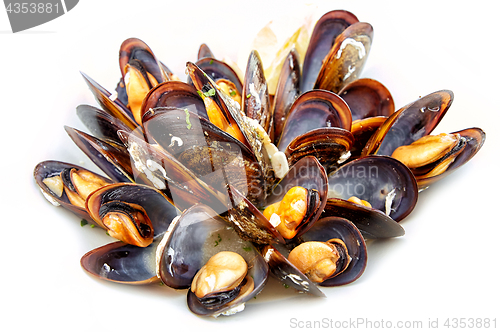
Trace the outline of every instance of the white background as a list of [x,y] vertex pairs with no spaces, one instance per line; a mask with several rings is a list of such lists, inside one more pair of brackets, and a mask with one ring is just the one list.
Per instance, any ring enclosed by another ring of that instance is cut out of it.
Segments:
[[[311,2],[312,6],[292,1],[112,1],[82,0],[72,11],[53,21],[21,33],[12,34],[5,11],[0,10],[1,72],[0,104],[4,128],[1,132],[1,202],[2,209],[0,255],[1,330],[46,331],[131,331],[141,329],[160,331],[191,327],[206,331],[271,329],[275,331],[296,330],[294,323],[326,319],[341,322],[362,318],[373,322],[422,321],[425,328],[430,320],[438,319],[441,326],[447,318],[495,318],[500,327],[498,304],[498,236],[499,232],[498,201],[499,174],[498,170],[499,80],[498,12],[491,1],[352,1]],[[62,128],[65,124],[85,131],[75,113],[75,106],[85,103],[97,105],[78,71],[83,71],[111,91],[119,78],[118,52],[121,42],[128,37],[140,37],[152,48],[156,56],[183,78],[185,61],[194,61],[200,44],[206,42],[218,58],[228,57],[236,61],[238,53],[269,20],[285,14],[299,16],[316,7],[316,17],[331,9],[347,9],[374,27],[374,43],[362,76],[379,80],[389,88],[398,108],[422,96],[440,89],[451,89],[456,99],[436,131],[449,132],[479,126],[488,134],[484,147],[471,162],[421,194],[414,212],[402,222],[407,234],[400,238],[370,243],[368,266],[363,276],[352,285],[324,290],[327,299],[298,294],[272,280],[260,296],[248,303],[245,311],[234,316],[215,319],[200,318],[190,313],[185,303],[185,291],[176,291],[160,286],[127,286],[96,280],[81,269],[79,259],[86,252],[110,241],[103,231],[80,226],[80,219],[60,208],[53,207],[42,197],[32,178],[33,167],[40,161],[53,159],[76,163],[95,170],[90,161],[73,143]]]

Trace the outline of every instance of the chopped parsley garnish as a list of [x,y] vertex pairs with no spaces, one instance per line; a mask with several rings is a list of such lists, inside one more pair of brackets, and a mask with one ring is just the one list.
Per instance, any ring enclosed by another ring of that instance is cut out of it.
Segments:
[[230,96],[234,96],[233,97],[236,95],[236,91],[232,90],[230,92]]
[[212,58],[209,63],[211,66],[214,62],[214,61]]
[[251,96],[250,92],[249,95],[248,93],[246,97],[247,99],[251,97]]
[[95,228],[95,225],[93,224],[90,225],[91,228]]
[[212,88],[206,92],[203,93],[203,95],[207,97],[211,96],[215,96],[215,90],[216,89]]
[[198,90],[197,91],[200,97],[206,96],[205,97],[215,96],[216,93],[214,88],[213,88],[209,89],[209,90],[205,92]]
[[245,246],[247,247],[243,247],[243,251],[244,250],[247,252],[251,251],[253,249],[249,246]]
[[286,284],[283,284],[284,289],[285,288],[289,288],[290,286]]
[[219,235],[221,234],[217,234],[218,236],[218,240],[215,240],[215,244],[214,247],[218,246],[219,244],[222,240],[221,236]]
[[190,128],[191,130],[192,125],[190,121],[190,115],[188,109],[184,109],[186,116],[186,122],[188,131]]
[[82,227],[88,224],[88,223],[85,219],[81,219],[81,223],[80,221],[81,227]]

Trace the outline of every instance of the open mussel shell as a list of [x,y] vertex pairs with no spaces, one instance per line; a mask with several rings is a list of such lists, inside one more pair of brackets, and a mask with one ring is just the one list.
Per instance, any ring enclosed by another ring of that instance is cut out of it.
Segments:
[[158,143],[164,150],[172,154],[178,161],[195,174],[198,178],[222,193],[227,192],[226,185],[232,185],[246,195],[253,202],[264,201],[266,192],[262,190],[265,179],[259,163],[253,152],[239,141],[214,125],[206,119],[184,109],[170,108],[157,108],[144,116],[144,126],[147,140]]
[[442,90],[430,94],[419,99],[403,107],[389,117],[370,138],[362,152],[362,156],[373,154],[390,156],[398,146],[408,145],[422,137],[428,135],[439,123],[451,105],[453,99],[453,95],[452,91],[446,90]]
[[[134,245],[143,246],[151,244],[154,237],[160,236],[167,230],[170,223],[180,213],[177,209],[167,198],[163,193],[156,189],[145,185],[135,184],[126,184],[118,183],[103,187],[95,191],[87,198],[86,207],[90,215],[102,228],[110,230],[110,235],[117,233],[118,237],[123,241]],[[117,216],[123,216],[116,229],[109,228],[117,225],[115,220]],[[131,241],[127,241],[130,237]]]
[[[419,190],[425,189],[432,184],[450,174],[461,166],[465,164],[480,150],[486,139],[486,134],[481,128],[469,128],[459,131],[454,132],[451,134],[459,134],[461,138],[458,151],[451,156],[446,158],[447,160],[443,161],[444,166],[442,171],[438,172],[433,172],[434,170],[426,174],[416,176]],[[439,165],[434,168],[440,167]]]
[[347,268],[341,273],[332,278],[325,280],[318,285],[323,286],[338,286],[347,284],[352,282],[359,278],[364,272],[367,262],[367,250],[365,242],[362,235],[356,226],[350,221],[346,219],[337,217],[326,217],[319,220],[305,233],[302,235],[301,240],[306,241],[318,241],[325,242],[331,239],[339,239],[343,241],[346,246],[348,254],[351,259]]
[[182,210],[186,209],[199,202],[209,205],[217,212],[222,213],[226,211],[227,207],[225,196],[221,195],[202,181],[190,170],[183,165],[172,155],[159,146],[149,144],[141,137],[125,132],[119,132],[120,137],[127,146],[128,151],[132,160],[134,177],[138,183],[143,183],[156,188],[164,193],[175,206]]
[[245,120],[242,115],[240,110],[239,105],[217,87],[214,81],[195,64],[187,62],[187,70],[195,86],[205,97],[211,99],[211,104],[217,109],[220,114],[218,116],[222,117],[234,130],[239,132],[244,137],[237,138],[251,150],[258,162],[258,166],[262,169],[263,175],[266,180],[264,190],[266,193],[276,181],[272,166],[264,147],[263,140],[250,122]]
[[359,78],[359,76],[366,62],[370,50],[373,37],[373,28],[369,23],[361,22],[357,22],[346,28],[336,39],[334,44],[325,58],[322,66],[316,80],[314,87],[316,89],[323,89],[337,93],[347,84]]
[[329,91],[317,90],[311,90],[301,95],[293,104],[284,125],[283,130],[278,146],[279,150],[284,151],[289,143],[296,137],[314,129],[325,127],[337,127],[350,131],[352,120],[350,111],[348,105],[337,95]]
[[217,315],[242,304],[254,297],[263,289],[268,277],[268,266],[260,254],[256,251],[251,243],[241,240],[233,229],[217,214],[207,206],[199,204],[193,206],[184,212],[178,220],[174,222],[166,234],[159,249],[158,274],[165,285],[178,289],[189,288],[196,273],[212,256],[221,251],[231,251],[240,254],[248,264],[248,275],[253,279],[254,289],[251,293],[240,299],[218,308],[206,308],[196,297],[192,292],[188,291],[188,307],[195,313],[199,315]]
[[[262,255],[269,266],[269,269],[272,275],[281,282],[286,285],[294,288],[301,292],[303,292],[320,297],[327,297],[318,287],[315,283],[314,283],[291,263],[290,263],[286,257],[288,254],[288,250],[282,246],[267,245],[260,248],[261,255]],[[279,251],[277,247],[280,247]]]
[[354,203],[343,199],[335,198],[329,198],[322,214],[320,218],[339,217],[347,219],[354,223],[365,239],[372,239],[387,238],[403,236],[406,233],[401,225],[383,212],[379,210]]
[[181,109],[186,109],[203,117],[208,119],[203,100],[192,85],[179,81],[169,81],[158,84],[155,88],[151,89],[144,99],[141,110],[141,117],[151,109],[162,107],[173,107]]
[[342,128],[330,127],[325,127],[312,130],[296,137],[290,142],[286,148],[285,153],[289,165],[293,165],[299,160],[306,156],[312,156],[316,158],[328,173],[335,169],[348,158],[354,142],[354,138],[351,132]]
[[[226,79],[232,82],[235,86],[238,92],[238,93],[242,94],[243,86],[236,72],[226,63],[222,61],[218,60],[214,58],[209,58],[205,57],[198,60],[195,64],[199,68],[214,81],[221,79]],[[189,76],[186,83],[196,85],[193,81],[193,77]]]
[[123,122],[126,126],[133,130],[139,125],[136,123],[132,114],[125,104],[122,103],[118,98],[114,98],[111,93],[104,88],[87,75],[83,73],[81,73],[89,88],[93,94],[96,100],[100,105],[104,111]]
[[249,56],[246,69],[242,94],[243,98],[242,105],[242,112],[249,118],[257,120],[258,122],[270,137],[273,141],[272,125],[273,127],[273,117],[266,80],[264,73],[263,64],[257,51],[253,50]]
[[395,110],[394,101],[388,89],[381,83],[375,80],[367,78],[362,78],[351,82],[343,87],[338,94],[348,105],[351,111],[352,117],[352,121],[378,116],[385,116],[387,117],[394,113]]
[[129,38],[121,43],[119,54],[119,63],[122,77],[125,77],[126,73],[126,66],[135,60],[141,63],[142,70],[152,75],[158,83],[162,82],[168,79],[165,75],[152,51],[146,43],[137,38]]
[[65,130],[77,146],[108,176],[115,182],[134,182],[133,174],[129,155],[123,147],[110,144],[93,136],[73,128],[65,126]]
[[259,244],[267,244],[275,242],[285,243],[285,241],[278,231],[274,228],[265,216],[261,213],[259,209],[234,187],[230,186],[228,188],[229,200],[227,216],[227,220],[233,225],[233,227],[242,239]]
[[299,56],[295,48],[292,48],[284,61],[277,85],[272,108],[274,131],[274,143],[277,145],[283,129],[284,124],[292,105],[300,94],[300,80],[301,76],[300,67]]
[[316,190],[319,196],[319,203],[316,209],[308,214],[307,219],[303,221],[297,231],[296,237],[301,235],[309,229],[319,217],[325,206],[328,190],[328,181],[326,172],[315,157],[309,156],[303,158],[293,165],[282,179],[274,186],[266,203],[268,205],[281,201],[288,191],[292,188],[298,186],[302,187],[308,190]]
[[[72,205],[65,191],[63,190],[60,196],[52,191],[44,182],[44,180],[55,176],[61,175],[62,172],[66,170],[83,170],[90,172],[80,166],[68,163],[57,161],[49,160],[38,163],[34,170],[34,178],[44,197],[55,206],[61,206],[76,214],[78,216],[92,223],[95,223],[83,206]],[[95,173],[91,172],[94,176],[107,183],[112,183],[112,181]]]
[[156,239],[153,243],[146,247],[139,247],[121,242],[114,242],[95,249],[85,254],[80,261],[82,268],[88,273],[96,277],[104,280],[118,283],[139,285],[160,282],[156,274],[156,252],[160,239]]
[[346,164],[330,174],[328,178],[329,187],[328,198],[340,198],[346,200],[353,196],[370,203],[373,208],[384,212],[394,220],[399,221],[406,217],[413,209],[417,202],[418,194],[417,183],[411,171],[403,164],[394,158],[383,156],[370,156],[357,159]]
[[76,111],[77,115],[92,135],[113,145],[118,145],[122,147],[124,146],[117,134],[118,130],[131,131],[124,123],[111,115],[99,109],[89,105],[79,105]]
[[359,21],[354,14],[343,10],[334,10],[323,15],[316,24],[312,33],[306,53],[303,65],[303,71],[301,87],[301,91],[305,92],[313,89],[315,83],[323,63],[323,59],[327,56],[335,42],[335,39],[349,26]]
[[364,148],[371,137],[378,129],[387,119],[389,117],[383,116],[375,116],[353,121],[352,125],[351,130],[354,140],[351,149],[349,150],[351,154],[350,160],[356,159],[360,157]]

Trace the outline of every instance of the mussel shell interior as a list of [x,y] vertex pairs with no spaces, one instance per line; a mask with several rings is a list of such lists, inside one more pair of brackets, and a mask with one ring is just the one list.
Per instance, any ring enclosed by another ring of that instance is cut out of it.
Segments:
[[[197,271],[207,262],[210,257],[223,250],[236,252],[244,258],[249,265],[261,265],[260,256],[249,242],[241,240],[229,224],[213,211],[209,206],[198,204],[185,211],[166,234],[165,243],[159,264],[159,274],[166,285],[177,289],[188,288]],[[257,286],[264,281],[253,279]]]
[[[49,196],[53,200],[65,208],[91,223],[95,223],[86,210],[75,205],[71,204],[64,190],[60,198],[52,192],[43,182],[44,179],[59,175],[62,172],[67,169],[73,169],[80,170],[84,168],[73,164],[61,162],[59,161],[49,160],[38,163],[34,170],[34,177],[37,184],[44,194]],[[94,173],[98,177],[107,182],[111,183],[113,181]]]
[[281,201],[286,194],[292,187],[299,186],[308,189],[314,189],[319,193],[320,203],[317,209],[309,215],[308,220],[304,221],[297,235],[298,236],[306,231],[317,219],[326,204],[326,200],[328,188],[328,182],[325,170],[319,163],[315,157],[309,156],[303,158],[296,163],[283,178],[273,188],[267,202],[268,205]]
[[312,295],[320,297],[326,297],[326,295],[305,275],[292,264],[286,257],[289,253],[288,249],[283,246],[277,245],[268,245],[261,248],[261,253],[268,264],[271,272],[276,278],[286,285],[294,288],[301,292],[305,292]]
[[143,208],[151,221],[154,232],[154,237],[160,236],[165,233],[173,219],[180,213],[175,206],[171,204],[161,192],[148,186],[136,184],[122,184],[118,183],[100,188],[89,196],[87,204],[88,210],[94,218],[99,218],[103,207],[116,202],[127,205],[134,204]]
[[[448,90],[441,90],[423,97],[408,105],[392,115],[379,129],[374,135],[368,144],[374,146],[367,151],[369,154],[386,155],[390,156],[398,146],[408,145],[422,137],[430,134],[439,123],[451,105],[453,98],[453,93]],[[375,142],[371,142],[374,137],[378,137]]]
[[141,114],[142,116],[151,109],[155,109],[161,107],[173,107],[181,109],[186,109],[191,112],[195,113],[207,119],[208,117],[203,100],[198,94],[196,89],[192,85],[179,81],[168,81],[159,84],[148,92],[148,93],[144,99],[141,109]]
[[343,87],[341,91],[339,91],[339,96],[346,101],[351,111],[353,121],[376,116],[389,116],[396,110],[392,96],[387,88],[379,82],[375,80],[367,78],[361,78],[350,83]]
[[295,137],[314,129],[325,127],[338,127],[346,130],[350,130],[352,121],[351,114],[348,105],[337,95],[329,91],[317,90],[312,90],[302,94],[294,103],[291,108],[283,128],[282,136],[277,147],[283,152],[287,146]]
[[329,187],[328,198],[340,198],[346,200],[353,196],[369,202],[373,208],[381,211],[386,212],[388,202],[390,209],[389,216],[395,220],[400,221],[412,211],[416,203],[418,196],[418,192],[416,180],[410,170],[403,164],[394,158],[381,156],[370,156],[357,159],[346,164],[330,174],[328,179]]
[[367,263],[367,250],[365,242],[360,232],[352,222],[344,218],[332,217],[319,219],[306,233],[302,234],[302,240],[307,241],[316,241],[325,242],[331,239],[337,238],[343,241],[347,248],[348,255],[352,258],[346,270],[334,277],[326,280],[319,284],[322,286],[338,286],[350,283],[354,281],[360,277],[364,271]]
[[321,68],[323,61],[334,44],[337,37],[349,26],[359,21],[356,16],[348,11],[340,10],[335,10],[326,13],[319,19],[314,28],[304,60],[301,87],[301,91],[305,92],[313,89],[316,79]]
[[353,203],[349,201],[337,198],[329,198],[322,214],[321,218],[333,217],[333,216],[347,219],[355,224],[365,239],[370,239],[387,238],[403,236],[405,232],[403,228],[400,224],[384,213],[382,211]]

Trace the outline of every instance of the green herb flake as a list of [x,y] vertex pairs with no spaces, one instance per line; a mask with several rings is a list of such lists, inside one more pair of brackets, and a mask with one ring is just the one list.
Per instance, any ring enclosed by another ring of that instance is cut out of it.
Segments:
[[232,90],[230,92],[230,96],[234,97],[236,95],[236,91]]
[[95,225],[93,224],[90,225],[91,228],[95,228]]
[[216,92],[215,94],[215,90],[216,89],[212,88],[206,92],[205,92],[202,94],[206,97],[215,96]]
[[241,248],[247,252],[249,252],[253,249],[249,246],[248,246]]
[[89,223],[84,219],[81,219],[81,223],[80,221],[81,227],[83,227]]
[[106,231],[106,235],[109,236],[111,235],[107,232],[109,231]]
[[218,246],[219,244],[222,240],[221,236],[220,235],[219,233],[218,236],[218,240],[215,240],[215,244],[214,247]]
[[250,93],[246,95],[246,97],[247,99],[251,97],[252,95]]
[[184,109],[186,116],[186,122],[188,131],[190,128],[191,130],[192,125],[190,121],[190,115],[188,109]]
[[214,61],[212,58],[209,63],[211,66],[214,62]]
[[289,285],[285,284],[283,284],[283,287],[287,289],[290,287]]

